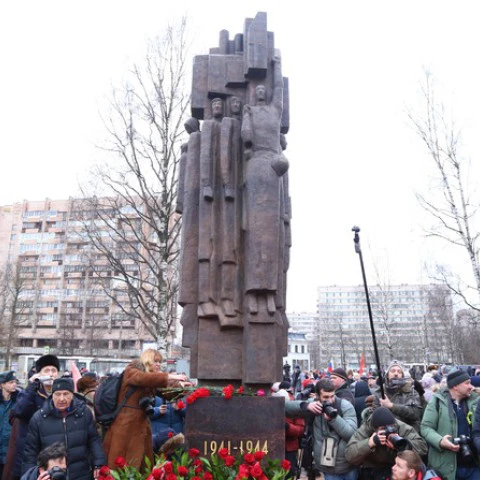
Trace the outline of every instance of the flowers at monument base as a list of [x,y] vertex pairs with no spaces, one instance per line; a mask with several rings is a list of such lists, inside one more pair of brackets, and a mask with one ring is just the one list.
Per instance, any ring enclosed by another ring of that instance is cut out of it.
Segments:
[[288,474],[290,467],[289,460],[268,459],[264,451],[247,452],[236,456],[231,455],[228,449],[223,448],[208,458],[200,456],[199,450],[193,448],[187,451],[178,451],[168,460],[163,455],[156,458],[155,465],[151,466],[146,458],[147,468],[142,472],[136,468],[128,465],[123,457],[118,457],[114,463],[118,466],[114,471],[102,466],[98,480],[239,480],[284,480]]
[[243,386],[241,386],[236,389],[230,384],[224,387],[211,387],[189,388],[165,388],[157,390],[160,396],[162,396],[170,401],[176,400],[182,397],[185,397],[185,403],[181,400],[178,400],[177,404],[177,408],[181,409],[185,407],[185,404],[190,405],[194,403],[197,399],[213,396],[222,396],[227,400],[235,396],[266,396],[265,390],[261,390],[246,392]]

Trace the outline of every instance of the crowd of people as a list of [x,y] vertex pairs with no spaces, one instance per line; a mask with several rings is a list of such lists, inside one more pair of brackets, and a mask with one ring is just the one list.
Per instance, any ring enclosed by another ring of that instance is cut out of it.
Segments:
[[[480,480],[480,409],[476,388],[480,388],[480,371],[470,372],[457,368],[432,368],[425,372],[405,369],[400,362],[392,361],[379,377],[371,370],[365,375],[339,368],[323,372],[302,372],[296,367],[292,377],[271,385],[271,395],[285,399],[285,457],[291,464],[290,477],[305,469],[309,475],[322,474],[325,480],[427,480],[433,475],[448,480]],[[115,460],[122,456],[130,466],[141,468],[154,461],[154,453],[165,452],[165,446],[182,444],[186,407],[184,401],[167,401],[156,394],[156,389],[165,387],[184,388],[191,385],[185,375],[161,372],[162,356],[157,350],[149,349],[125,368],[117,399],[123,399],[122,407],[107,430],[95,419],[94,399],[101,380],[94,372],[83,371],[76,383],[70,375],[61,376],[58,357],[46,354],[36,361],[25,387],[20,386],[14,371],[0,373],[0,477],[4,480],[51,480],[53,471],[67,472],[70,480],[89,480],[98,478],[102,466],[116,467]]]
[[[60,364],[56,355],[44,355],[37,360],[29,375],[28,382],[24,389],[20,387],[14,371],[0,373],[0,476],[2,480],[50,480],[53,467],[68,469],[68,480],[89,480],[98,478],[101,466],[107,465],[114,469],[116,457],[123,457],[130,466],[144,467],[146,457],[152,463],[154,458],[153,441],[150,419],[140,401],[144,398],[155,400],[155,389],[169,386],[182,388],[190,385],[185,375],[161,372],[160,368],[162,360],[161,353],[149,348],[138,359],[127,366],[123,374],[119,398],[131,389],[131,394],[107,431],[95,420],[94,397],[100,381],[94,372],[84,372],[75,384],[71,375],[60,376]],[[156,434],[160,433],[163,427],[157,427]],[[163,430],[175,431],[165,425]],[[63,478],[56,474],[53,478]],[[165,412],[158,412],[159,417]]]

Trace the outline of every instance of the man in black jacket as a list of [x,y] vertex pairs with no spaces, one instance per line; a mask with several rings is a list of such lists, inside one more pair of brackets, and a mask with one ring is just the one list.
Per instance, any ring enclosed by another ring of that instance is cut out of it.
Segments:
[[91,413],[86,404],[74,396],[74,387],[72,378],[61,377],[53,382],[52,391],[52,396],[47,400],[42,408],[34,414],[30,422],[23,459],[22,468],[23,473],[35,465],[37,456],[42,449],[56,442],[62,442],[66,446],[69,477],[76,480],[90,480],[98,477],[100,467],[106,463],[106,457]]

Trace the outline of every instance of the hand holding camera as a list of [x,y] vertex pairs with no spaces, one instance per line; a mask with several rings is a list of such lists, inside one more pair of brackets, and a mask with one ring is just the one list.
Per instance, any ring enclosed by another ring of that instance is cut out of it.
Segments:
[[314,401],[307,404],[307,410],[315,415],[321,415],[323,412],[323,406],[321,402],[319,401]]
[[460,445],[456,444],[455,444],[451,441],[452,437],[451,435],[446,435],[441,439],[440,444],[441,448],[455,452],[458,452],[460,449]]

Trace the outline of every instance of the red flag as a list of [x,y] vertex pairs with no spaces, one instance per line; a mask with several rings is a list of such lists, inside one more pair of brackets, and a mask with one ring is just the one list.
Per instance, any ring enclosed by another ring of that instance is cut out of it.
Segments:
[[360,364],[359,373],[361,376],[364,372],[365,368],[365,364],[364,353],[362,352],[360,360]]
[[78,379],[81,378],[81,374],[76,364],[73,360],[70,360],[70,368],[72,376],[72,378],[74,382],[74,387],[75,391],[77,391],[77,387],[76,387]]

